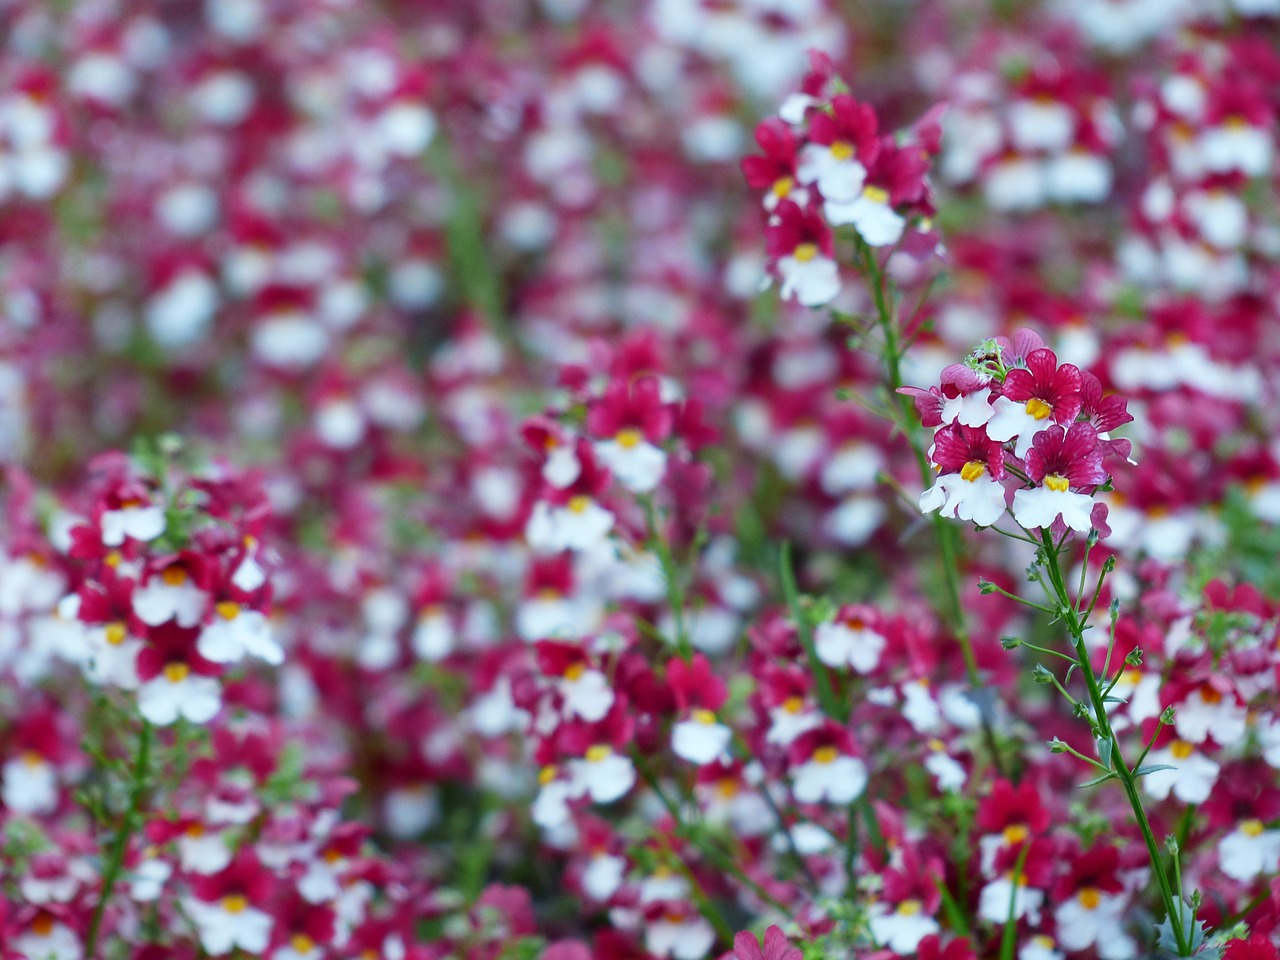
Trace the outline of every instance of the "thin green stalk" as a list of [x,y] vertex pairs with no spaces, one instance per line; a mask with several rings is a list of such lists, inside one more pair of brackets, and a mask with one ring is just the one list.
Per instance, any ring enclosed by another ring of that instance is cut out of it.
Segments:
[[100,929],[104,914],[122,869],[129,842],[137,826],[136,822],[143,796],[148,786],[149,765],[153,730],[151,724],[144,719],[139,736],[137,753],[130,780],[127,804],[108,854],[102,889],[91,919],[86,938],[85,955],[89,960],[95,960]]
[[[904,385],[901,369],[902,355],[894,308],[886,292],[884,274],[871,247],[860,241],[859,246],[876,309],[878,323],[885,339],[884,354],[888,383],[892,396],[897,397],[902,419],[900,426],[916,459],[923,487],[929,488],[934,478],[926,447],[912,426],[914,413],[911,400],[898,392]],[[983,689],[984,685],[973,648],[962,603],[958,564],[957,536],[960,529],[935,512],[930,518],[940,549],[946,601],[945,614],[959,644],[969,685],[975,692]],[[1007,777],[988,710],[980,704],[981,723],[985,742],[999,777]]]
[[684,616],[685,601],[678,568],[669,546],[658,527],[655,507],[652,497],[646,495],[639,498],[644,512],[649,543],[658,555],[664,578],[668,601],[676,631],[676,645],[681,658],[687,661],[692,658],[692,648],[687,634]]
[[1067,590],[1059,562],[1058,549],[1047,531],[1042,531],[1045,563],[1052,584],[1065,609],[1065,620],[1077,654],[1077,659],[1088,690],[1094,713],[1093,723],[1099,737],[1109,739],[1112,745],[1111,756],[1112,770],[1121,783],[1131,807],[1134,818],[1142,834],[1179,955],[1185,957],[1191,955],[1189,937],[1184,927],[1180,889],[1175,893],[1143,805],[1133,773],[1123,759],[1107,713],[1104,693],[1092,668],[1081,622]]

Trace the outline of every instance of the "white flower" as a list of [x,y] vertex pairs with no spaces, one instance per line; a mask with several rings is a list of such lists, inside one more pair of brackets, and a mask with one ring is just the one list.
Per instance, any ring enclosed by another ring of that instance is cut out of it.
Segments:
[[212,904],[192,897],[184,898],[185,911],[197,927],[201,945],[212,956],[222,956],[237,948],[251,954],[260,954],[266,949],[274,922],[272,916],[250,905],[242,895],[230,895]]
[[600,721],[613,705],[615,696],[606,676],[600,670],[588,669],[581,663],[572,665],[558,684],[563,700],[563,712],[566,717],[577,716],[588,722]]
[[543,500],[535,504],[527,524],[525,534],[530,546],[542,552],[557,553],[566,550],[587,551],[603,542],[614,525],[614,516],[588,496],[573,496],[564,506],[554,506]]
[[814,710],[806,710],[802,697],[790,697],[781,705],[770,710],[771,725],[766,735],[766,742],[786,746],[802,734],[822,724],[821,712]]
[[445,658],[454,650],[456,643],[455,630],[447,611],[442,606],[429,606],[421,612],[415,625],[411,640],[413,650],[419,658],[428,662],[436,662]]
[[616,753],[607,745],[598,744],[589,748],[583,758],[570,761],[569,766],[575,796],[589,795],[594,802],[605,804],[613,802],[627,794],[636,783],[636,771],[629,758]]
[[1220,746],[1230,746],[1242,740],[1246,734],[1247,709],[1237,702],[1234,696],[1224,696],[1211,686],[1203,686],[1193,691],[1177,707],[1175,718],[1175,731],[1180,739],[1197,744],[1204,743],[1210,736]]
[[196,626],[204,616],[208,595],[193,583],[180,566],[170,566],[158,574],[152,576],[134,592],[132,600],[135,613],[143,622],[151,626],[157,626],[175,619],[181,627]]
[[808,144],[800,151],[796,170],[798,180],[804,184],[816,184],[825,199],[838,201],[851,201],[857,197],[863,186],[867,169],[855,158],[852,146],[842,140],[829,145]]
[[883,466],[883,457],[879,450],[867,443],[855,441],[846,443],[835,452],[822,468],[820,481],[823,491],[833,496],[838,496],[856,490],[869,490],[875,487],[877,475]]
[[221,707],[220,686],[215,678],[192,673],[186,664],[170,663],[155,677],[141,685],[138,691],[139,711],[146,720],[157,725],[170,725],[181,716],[193,723],[201,724],[211,720]]
[[1062,153],[1070,145],[1074,132],[1076,123],[1074,114],[1070,107],[1057,101],[1036,98],[1018,100],[1009,106],[1008,117],[1013,143],[1018,152],[1025,153],[1044,151],[1051,153]]
[[956,792],[962,789],[967,780],[967,772],[962,764],[946,752],[940,741],[933,741],[937,745],[924,760],[924,766],[935,778],[938,790],[945,792]]
[[1247,176],[1254,177],[1265,175],[1271,166],[1273,151],[1272,137],[1267,129],[1251,126],[1246,123],[1229,121],[1223,125],[1203,130],[1198,141],[1199,151],[1207,167],[1214,172],[1226,172],[1238,170]]
[[645,929],[645,948],[657,957],[669,957],[673,960],[702,960],[710,951],[715,941],[715,931],[705,919],[698,915],[689,917],[665,916],[647,925]]
[[827,220],[832,226],[853,225],[866,243],[873,247],[892,245],[900,239],[907,221],[893,209],[888,192],[881,188],[867,185],[858,196],[848,201],[827,200],[824,207]]
[[531,813],[533,821],[544,830],[553,831],[567,823],[570,817],[569,801],[574,795],[571,782],[561,779],[553,779],[555,771],[551,770],[551,776],[544,776],[540,789],[532,804]]
[[246,655],[254,656],[272,665],[278,665],[284,661],[284,651],[272,636],[268,620],[261,612],[244,608],[232,601],[222,601],[215,605],[213,621],[204,627],[197,642],[197,648],[200,655],[214,663],[226,664],[239,662]]
[[16,814],[39,815],[51,813],[57,806],[59,793],[56,768],[36,752],[26,752],[7,761],[0,772],[3,782],[0,798],[8,809]]
[[907,682],[902,685],[903,704],[901,708],[903,715],[918,732],[924,733],[936,730],[942,722],[942,713],[926,679],[922,678],[913,682]]
[[986,425],[995,413],[995,409],[990,401],[990,388],[985,388],[944,400],[941,415],[943,423],[958,422],[964,426],[977,427]]
[[992,416],[986,425],[986,432],[990,439],[1002,442],[1008,441],[1016,436],[1015,455],[1023,459],[1031,447],[1036,434],[1054,425],[1051,407],[1040,399],[1033,398],[1025,402],[1013,401],[1003,396],[995,399]]
[[782,278],[780,295],[784,300],[794,298],[804,306],[813,307],[822,306],[832,301],[840,291],[841,285],[838,267],[834,260],[821,254],[817,246],[813,244],[800,244],[791,255],[780,258],[776,266]]
[[905,955],[914,953],[923,938],[939,932],[940,926],[933,917],[923,912],[921,901],[916,900],[905,900],[892,910],[885,904],[878,903],[871,908],[870,925],[872,935],[878,946],[886,946],[895,953]]
[[1112,187],[1112,170],[1107,158],[1085,150],[1072,150],[1049,161],[1045,168],[1048,194],[1056,201],[1064,203],[1099,203],[1106,199]]
[[857,619],[841,620],[818,624],[814,634],[815,651],[819,659],[827,666],[841,668],[848,666],[863,674],[869,673],[877,667],[882,652],[887,642],[885,637]]
[[1020,489],[1015,491],[1013,503],[1013,514],[1018,523],[1029,529],[1050,527],[1059,516],[1070,529],[1086,534],[1092,526],[1093,499],[1086,494],[1070,492],[1065,479],[1052,475],[1046,477],[1044,485],[1029,489]]
[[597,902],[606,902],[615,894],[622,884],[626,868],[625,858],[604,853],[597,853],[592,858],[590,863],[582,873],[582,885],[585,892]]
[[1240,247],[1246,238],[1248,226],[1248,216],[1246,207],[1239,197],[1224,190],[1198,191],[1188,195],[1184,203],[1188,215],[1206,242],[1218,248],[1233,249]]
[[1044,899],[1043,891],[1026,886],[1025,878],[1020,878],[1020,882],[1015,882],[1010,872],[986,884],[981,892],[978,913],[980,917],[994,924],[1003,926],[1011,915],[1016,921],[1026,917],[1032,928],[1039,923],[1040,909]]
[[1057,907],[1055,913],[1058,942],[1066,951],[1080,951],[1096,945],[1101,960],[1129,960],[1136,955],[1136,943],[1123,931],[1123,923],[1129,900],[1125,895],[1108,894],[1088,886]]
[[1266,829],[1259,819],[1248,819],[1241,822],[1236,829],[1222,838],[1218,845],[1218,857],[1222,873],[1245,884],[1262,874],[1271,874],[1280,870],[1280,831]]
[[1220,765],[1196,751],[1192,744],[1182,740],[1175,740],[1169,746],[1149,753],[1143,766],[1168,765],[1175,769],[1159,770],[1146,774],[1140,778],[1144,791],[1157,800],[1165,800],[1171,792],[1181,801],[1190,804],[1203,803],[1210,796],[1220,770]]
[[222,832],[206,830],[201,824],[195,823],[179,836],[176,843],[179,855],[179,863],[183,871],[207,875],[217,873],[229,865],[232,859],[232,848]]
[[832,745],[817,748],[810,759],[793,770],[793,793],[797,801],[804,803],[820,803],[847,804],[859,796],[865,787],[867,780],[866,767],[859,758],[843,755]]
[[73,930],[46,913],[40,913],[31,922],[27,932],[15,937],[11,945],[19,956],[42,960],[80,960],[83,956],[83,946],[79,937]]
[[151,541],[163,533],[166,525],[164,509],[161,505],[129,505],[116,510],[104,511],[101,518],[102,543],[113,548],[122,545],[126,537],[141,541]]
[[131,870],[130,896],[137,902],[151,902],[159,899],[164,890],[173,871],[173,865],[155,856],[147,856]]
[[1004,486],[988,474],[983,466],[975,461],[966,465],[961,472],[941,475],[932,487],[922,493],[918,502],[923,513],[939,510],[942,516],[974,522],[980,526],[991,526],[1006,512],[1006,495]]
[[613,474],[616,479],[634,493],[647,493],[654,490],[664,475],[667,457],[663,450],[647,441],[639,430],[628,428],[620,431],[613,439],[595,443],[594,450],[599,459]]
[[577,480],[581,472],[581,465],[578,459],[574,445],[569,443],[558,443],[550,448],[542,468],[542,476],[550,485],[558,489],[564,489]]
[[678,722],[672,730],[672,749],[675,754],[685,760],[698,765],[711,763],[724,756],[732,739],[732,730],[717,721],[713,712],[706,710],[694,710],[690,719]]

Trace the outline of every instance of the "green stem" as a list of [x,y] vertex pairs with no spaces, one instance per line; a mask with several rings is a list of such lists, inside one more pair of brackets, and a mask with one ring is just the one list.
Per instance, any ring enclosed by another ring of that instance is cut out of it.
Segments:
[[693,653],[686,629],[684,616],[685,610],[685,600],[679,571],[669,545],[658,529],[656,511],[652,497],[646,495],[639,498],[645,515],[649,544],[657,552],[663,573],[667,596],[676,632],[676,647],[683,660],[690,661]]
[[1045,562],[1051,583],[1065,609],[1065,620],[1077,654],[1077,659],[1088,690],[1094,713],[1094,724],[1099,737],[1111,739],[1111,767],[1122,785],[1147,848],[1151,865],[1169,921],[1179,956],[1186,957],[1191,955],[1188,937],[1183,925],[1183,915],[1180,891],[1176,897],[1139,793],[1136,779],[1121,755],[1120,748],[1110,724],[1103,692],[1092,667],[1084,636],[1084,631],[1066,586],[1059,562],[1058,549],[1047,531],[1041,531]]
[[95,960],[99,933],[106,908],[122,869],[129,842],[135,829],[137,817],[148,782],[152,733],[152,725],[144,719],[139,736],[137,754],[131,776],[127,805],[109,851],[103,878],[102,890],[92,916],[86,938],[85,955],[88,960]]
[[[859,246],[876,309],[878,321],[885,339],[884,355],[889,389],[897,400],[902,419],[900,426],[916,459],[922,485],[926,489],[932,484],[934,477],[925,445],[913,427],[914,413],[911,399],[898,392],[904,385],[901,369],[902,356],[894,306],[886,292],[884,274],[871,247],[859,240]],[[983,690],[984,685],[974,652],[961,599],[957,544],[958,528],[935,512],[930,518],[940,549],[946,600],[945,614],[959,644],[969,685],[975,691]],[[985,742],[999,777],[1007,777],[987,706],[980,703],[981,723]]]

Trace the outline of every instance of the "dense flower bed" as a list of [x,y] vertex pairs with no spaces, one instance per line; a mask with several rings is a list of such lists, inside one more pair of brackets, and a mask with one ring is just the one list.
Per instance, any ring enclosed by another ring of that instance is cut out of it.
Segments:
[[274,960],[890,959],[1280,958],[1280,168],[1280,3],[1275,0],[434,0],[424,3],[335,0],[0,0],[0,960],[268,957]]

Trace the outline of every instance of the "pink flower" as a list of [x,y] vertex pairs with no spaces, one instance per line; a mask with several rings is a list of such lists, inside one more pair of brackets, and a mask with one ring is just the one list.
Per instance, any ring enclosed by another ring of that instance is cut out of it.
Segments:
[[771,925],[766,931],[762,947],[756,935],[748,931],[739,932],[734,938],[733,955],[738,960],[801,960],[803,955],[801,950],[791,944],[778,925]]

